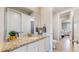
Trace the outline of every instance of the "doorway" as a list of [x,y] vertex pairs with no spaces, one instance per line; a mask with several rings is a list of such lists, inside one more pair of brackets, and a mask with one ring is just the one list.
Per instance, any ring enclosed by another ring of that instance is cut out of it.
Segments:
[[58,39],[62,39],[66,37],[67,37],[71,40],[72,40],[73,32],[73,24],[72,26],[73,21],[71,20],[73,20],[73,16],[72,11],[68,10],[70,11],[66,11],[59,13],[58,17],[59,23],[59,27],[58,25],[59,29],[58,34],[59,35]]
[[72,51],[72,40],[74,40],[73,36],[74,38],[74,32],[73,19],[73,11],[71,10],[65,10],[67,11],[63,11],[57,14],[58,20],[58,38],[56,46],[56,49],[53,51],[57,52],[56,51],[62,52],[63,50],[65,52]]

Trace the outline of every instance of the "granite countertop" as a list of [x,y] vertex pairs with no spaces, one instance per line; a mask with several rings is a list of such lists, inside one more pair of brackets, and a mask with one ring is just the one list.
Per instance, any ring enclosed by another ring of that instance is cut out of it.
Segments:
[[23,46],[26,45],[30,44],[43,39],[49,36],[43,35],[34,35],[31,37],[26,36],[18,37],[16,40],[12,41],[3,43],[3,46],[1,50],[0,51],[3,52],[8,52],[14,50]]

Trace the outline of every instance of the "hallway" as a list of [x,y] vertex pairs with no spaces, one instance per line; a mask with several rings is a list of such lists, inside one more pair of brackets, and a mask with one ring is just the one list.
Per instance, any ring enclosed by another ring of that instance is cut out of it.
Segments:
[[66,37],[63,39],[57,40],[56,47],[54,50],[54,52],[78,52],[79,50],[79,44],[75,43],[73,44],[75,45],[72,45],[72,41],[68,38],[70,37]]

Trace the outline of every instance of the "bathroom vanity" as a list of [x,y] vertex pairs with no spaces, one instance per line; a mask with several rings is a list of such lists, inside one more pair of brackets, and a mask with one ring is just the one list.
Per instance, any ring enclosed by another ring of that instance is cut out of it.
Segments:
[[49,51],[49,36],[43,35],[34,35],[31,37],[23,36],[16,39],[16,40],[4,43],[4,48],[3,46],[2,52],[45,52]]

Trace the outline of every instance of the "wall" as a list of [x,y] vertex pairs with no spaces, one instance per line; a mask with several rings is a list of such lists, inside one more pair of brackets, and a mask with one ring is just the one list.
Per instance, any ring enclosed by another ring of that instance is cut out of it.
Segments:
[[35,23],[37,24],[35,25],[40,27],[40,16],[41,18],[40,12],[40,8],[38,7],[26,7],[29,9],[33,11],[34,12],[33,15],[35,18],[36,23],[35,21]]
[[45,24],[46,24],[47,30],[47,34],[48,34],[50,38],[49,37],[50,43],[50,47],[49,51],[52,51],[52,46],[53,34],[53,8],[49,7],[45,7],[41,8],[41,27]]
[[78,8],[74,10],[74,38],[75,40],[79,40],[79,8]]
[[0,42],[3,42],[4,38],[4,11],[5,11],[3,7],[0,7]]
[[57,14],[54,14],[53,19],[53,37],[56,41],[58,38],[58,21]]
[[0,50],[2,49],[3,45],[2,43],[1,45],[1,42],[5,41],[4,40],[4,11],[5,11],[3,7],[0,7]]
[[[48,7],[43,7],[43,8],[41,8],[41,28],[45,23],[47,27],[47,33],[50,33],[50,29],[52,29],[53,26],[53,19],[50,19],[53,18],[53,13],[52,13],[53,11],[51,11],[51,8]],[[52,20],[52,21],[51,21]],[[52,26],[51,25],[52,25]],[[52,31],[52,30],[51,31]]]

